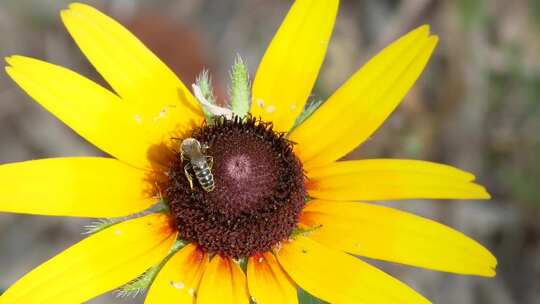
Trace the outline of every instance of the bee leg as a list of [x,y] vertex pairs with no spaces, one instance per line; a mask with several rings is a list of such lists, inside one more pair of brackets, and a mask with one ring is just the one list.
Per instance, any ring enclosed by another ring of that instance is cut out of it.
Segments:
[[193,179],[188,170],[189,168],[189,164],[188,164],[184,166],[184,172],[187,179],[190,185],[191,190],[192,189],[194,188],[193,185]]
[[205,154],[209,148],[209,146],[205,143],[206,144],[202,144],[201,149],[201,153]]
[[186,159],[186,157],[184,155],[183,150],[180,154],[182,164]]
[[213,168],[214,160],[213,162],[213,157],[209,156],[206,156],[206,159],[208,163],[209,169],[212,169]]

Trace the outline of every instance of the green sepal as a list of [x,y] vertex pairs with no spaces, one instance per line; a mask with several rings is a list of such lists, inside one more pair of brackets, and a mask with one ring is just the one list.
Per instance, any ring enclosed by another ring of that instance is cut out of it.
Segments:
[[241,258],[237,260],[234,261],[240,266],[240,268],[245,272],[247,272],[247,268],[248,258],[244,257]]
[[104,230],[123,221],[124,221],[124,219],[120,219],[114,218],[116,219],[100,219],[90,223],[90,224],[84,226],[85,232],[84,230],[83,234],[87,235],[96,233]]
[[299,304],[325,304],[328,302],[325,302],[313,296],[304,290],[300,288],[298,290],[298,296]]
[[[156,205],[151,208],[153,212],[158,213],[170,213],[170,207],[166,199],[162,197],[158,200],[158,201]],[[161,194],[160,195],[161,197]]]
[[135,297],[140,294],[144,292],[150,287],[161,270],[173,255],[185,246],[187,243],[181,240],[177,240],[173,245],[166,258],[157,265],[152,267],[146,271],[141,275],[127,284],[123,286],[116,292],[117,296],[122,298],[129,297]]
[[311,101],[307,103],[303,111],[297,118],[291,130],[292,130],[299,126],[300,125],[308,118],[322,105],[324,101],[319,99],[317,99]]
[[162,268],[161,264],[153,267],[149,269],[137,278],[133,280],[127,284],[121,287],[116,293],[117,296],[122,298],[131,297],[135,297],[144,292],[148,289],[161,269]]
[[314,232],[322,227],[322,225],[318,225],[316,226],[304,228],[299,227],[295,227],[291,233],[291,236],[289,236],[293,239],[298,236],[303,235],[301,236],[306,236]]
[[249,73],[246,65],[242,59],[238,54],[234,63],[230,73],[231,83],[230,92],[230,96],[231,108],[234,114],[240,117],[244,117],[248,114],[250,105],[250,84]]
[[97,233],[117,224],[133,219],[155,213],[170,213],[169,207],[167,201],[161,197],[156,204],[149,208],[145,210],[138,213],[123,217],[115,218],[105,218],[94,221],[87,225],[83,226],[85,230],[82,234],[88,235]]
[[[214,95],[212,81],[209,75],[209,71],[205,69],[197,76],[195,84],[199,87],[201,91],[204,98],[212,105],[216,105],[216,100]],[[204,106],[201,106],[206,119],[208,123],[212,123],[214,115]]]

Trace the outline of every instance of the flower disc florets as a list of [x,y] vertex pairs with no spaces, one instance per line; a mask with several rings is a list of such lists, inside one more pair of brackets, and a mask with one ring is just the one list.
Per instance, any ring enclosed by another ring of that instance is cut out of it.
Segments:
[[299,215],[304,205],[306,194],[304,176],[301,164],[293,152],[292,143],[279,134],[273,131],[271,125],[252,118],[242,118],[236,117],[230,120],[221,118],[211,125],[205,125],[194,130],[190,136],[209,148],[204,152],[213,159],[212,172],[216,186],[213,191],[207,192],[194,180],[192,189],[183,169],[189,162],[178,157],[172,162],[168,172],[168,181],[165,191],[165,197],[169,203],[181,238],[196,243],[208,252],[217,253],[234,258],[244,257],[269,250],[277,243],[288,238],[298,221]]

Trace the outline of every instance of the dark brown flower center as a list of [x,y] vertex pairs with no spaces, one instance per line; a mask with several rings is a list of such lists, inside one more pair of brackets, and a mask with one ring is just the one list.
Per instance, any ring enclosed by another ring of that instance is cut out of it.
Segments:
[[[216,187],[211,191],[205,191],[198,182],[188,160],[182,161],[179,156],[172,163],[168,172],[168,182],[165,188],[165,197],[168,202],[181,238],[198,244],[206,251],[236,258],[244,257],[269,250],[280,241],[287,239],[296,225],[305,201],[305,190],[303,170],[301,164],[292,151],[292,144],[280,134],[275,133],[270,125],[252,118],[231,120],[220,119],[214,124],[195,129],[191,136],[209,148],[203,153],[213,159],[212,173]],[[190,185],[184,170],[187,164],[188,172],[193,178],[193,189]]]

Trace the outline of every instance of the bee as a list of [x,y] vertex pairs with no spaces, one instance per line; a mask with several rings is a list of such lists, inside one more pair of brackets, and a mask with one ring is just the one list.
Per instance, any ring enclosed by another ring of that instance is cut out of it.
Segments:
[[199,141],[193,138],[187,138],[182,141],[180,149],[182,161],[187,160],[188,162],[184,168],[185,175],[190,184],[191,189],[193,189],[193,178],[189,171],[190,167],[195,174],[195,176],[202,188],[207,192],[213,191],[215,187],[214,178],[211,171],[213,164],[213,158],[210,156],[204,155],[208,147],[206,145],[202,145]]

